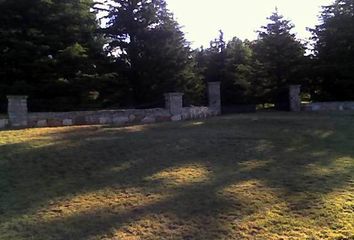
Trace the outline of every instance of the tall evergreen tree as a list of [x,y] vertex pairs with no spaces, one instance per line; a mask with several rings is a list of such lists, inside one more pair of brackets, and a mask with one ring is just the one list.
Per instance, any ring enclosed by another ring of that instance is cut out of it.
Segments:
[[251,65],[252,51],[249,40],[243,41],[235,37],[227,43],[224,39],[224,35],[222,31],[220,31],[219,37],[210,42],[210,47],[206,49],[200,48],[196,56],[196,61],[198,62],[198,66],[206,82],[213,81],[220,81],[221,83],[222,101],[224,105],[228,105],[244,103],[248,103],[253,100],[251,96],[250,82],[251,80],[253,70]]
[[108,15],[109,21],[107,26],[104,30],[105,35],[110,39],[109,48],[112,53],[117,56],[117,71],[125,76],[130,87],[133,101],[136,104],[142,104],[148,102],[153,103],[159,101],[165,92],[172,91],[183,91],[187,93],[187,98],[198,98],[201,94],[203,85],[200,79],[194,70],[195,66],[191,57],[192,53],[181,29],[167,8],[165,0],[114,0],[110,7],[110,11]]
[[274,102],[277,97],[277,93],[282,88],[290,84],[300,83],[301,67],[304,59],[305,49],[302,43],[291,32],[294,26],[292,24],[276,11],[269,17],[270,23],[262,28],[259,32],[258,40],[253,45],[255,59],[255,63],[257,71],[255,84],[255,88],[260,89],[259,95],[263,95],[264,97],[263,101],[269,101]]
[[[102,57],[102,43],[95,33],[97,26],[95,13],[91,11],[93,0],[4,0],[0,2],[0,75],[1,95],[3,99],[5,94],[29,94],[32,100],[40,98],[49,99],[59,98],[68,100],[72,104],[80,104],[80,96],[91,89],[88,82],[82,82],[84,75],[97,73],[96,59]],[[49,111],[53,104],[45,104]]]
[[205,74],[205,78],[207,82],[221,81],[224,79],[225,75],[226,53],[226,43],[224,39],[224,34],[220,29],[219,33],[219,37],[210,42],[210,46],[207,50],[206,52],[207,56],[207,64]]
[[315,53],[318,77],[315,87],[315,91],[316,97],[322,100],[354,100],[354,71],[353,73],[354,65],[354,0],[336,0],[334,3],[328,6],[324,7],[320,18],[322,23],[316,27],[313,31],[316,42],[315,47]]
[[229,104],[250,103],[254,101],[254,96],[252,96],[251,82],[252,78],[253,72],[252,60],[253,54],[252,50],[250,46],[250,42],[246,40],[244,42],[236,37],[229,41],[226,47],[225,74],[222,83],[222,88],[223,104]]

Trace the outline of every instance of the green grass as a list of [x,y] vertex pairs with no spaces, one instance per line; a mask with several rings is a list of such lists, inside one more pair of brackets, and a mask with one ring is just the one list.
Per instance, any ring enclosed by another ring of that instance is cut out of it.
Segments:
[[147,239],[354,239],[354,112],[329,114],[307,113],[294,114],[286,113],[262,113],[220,117],[207,120],[128,127],[83,127],[35,129],[0,132],[0,240],[39,240]]

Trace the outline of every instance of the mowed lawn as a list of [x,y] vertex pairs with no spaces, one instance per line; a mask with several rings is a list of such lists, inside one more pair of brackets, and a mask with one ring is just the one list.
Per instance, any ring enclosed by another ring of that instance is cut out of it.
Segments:
[[354,239],[354,112],[342,113],[263,113],[225,116],[204,120],[126,127],[102,126],[35,129],[0,132],[0,240],[32,240],[155,239]]

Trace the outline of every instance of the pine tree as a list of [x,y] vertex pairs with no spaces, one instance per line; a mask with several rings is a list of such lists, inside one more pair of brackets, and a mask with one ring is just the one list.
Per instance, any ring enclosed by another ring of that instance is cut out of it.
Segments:
[[182,91],[186,92],[189,99],[196,98],[201,95],[203,85],[200,79],[194,70],[195,66],[191,57],[192,53],[181,29],[167,8],[165,0],[114,0],[114,3],[110,5],[110,10],[108,15],[109,21],[107,26],[103,31],[110,40],[109,49],[112,53],[117,56],[116,61],[118,66],[117,71],[126,77],[131,90],[131,93],[134,104],[153,103],[159,102],[164,93],[172,91]]
[[256,78],[259,78],[254,83],[256,87],[264,93],[257,93],[264,96],[264,101],[269,101],[274,102],[277,97],[277,92],[291,84],[300,83],[301,67],[304,59],[305,49],[302,43],[291,32],[294,26],[292,24],[276,11],[269,17],[270,23],[262,28],[259,32],[259,36],[257,41],[253,45],[255,61],[254,63],[257,70]]
[[[5,94],[29,94],[33,103],[37,98],[48,99],[60,98],[72,104],[79,104],[81,95],[90,89],[89,84],[82,81],[84,74],[95,74],[98,70],[94,67],[98,64],[95,59],[102,58],[102,40],[96,35],[97,23],[95,13],[91,11],[94,0],[5,0],[0,2],[0,74],[1,94],[3,99]],[[44,103],[49,109],[53,104]],[[58,105],[64,107],[64,103]]]
[[207,49],[202,48],[197,51],[196,60],[198,63],[198,67],[203,76],[203,77],[206,82],[219,81],[221,82],[221,89],[222,101],[224,105],[229,105],[245,103],[249,103],[254,100],[251,89],[251,82],[253,71],[251,64],[252,62],[252,50],[250,46],[250,42],[246,40],[244,42],[236,37],[227,43],[224,39],[224,35],[222,31],[220,31],[219,37],[210,42],[210,47]]
[[254,97],[252,96],[251,85],[251,81],[253,72],[252,61],[253,52],[250,46],[250,42],[246,40],[243,41],[235,37],[230,41],[229,41],[226,47],[225,74],[224,78],[222,82],[222,88],[223,104],[231,104],[250,103],[254,101]]
[[205,74],[205,80],[208,82],[222,81],[225,77],[226,52],[226,43],[224,39],[224,34],[220,29],[219,33],[219,37],[210,42],[210,47],[206,50],[206,54],[207,62]]
[[315,48],[315,57],[317,68],[318,78],[315,87],[315,97],[324,100],[354,100],[354,71],[353,73],[354,65],[354,0],[336,0],[332,5],[324,7],[320,18],[322,23],[312,30],[316,41]]

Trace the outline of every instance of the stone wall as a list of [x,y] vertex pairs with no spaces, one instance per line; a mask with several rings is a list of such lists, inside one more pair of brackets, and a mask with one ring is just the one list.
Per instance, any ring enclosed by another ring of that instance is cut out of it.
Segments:
[[[28,113],[27,119],[28,123],[26,127],[58,127],[63,126],[86,125],[100,125],[109,124],[121,126],[136,124],[144,124],[162,122],[186,120],[201,119],[219,115],[217,111],[209,107],[202,107],[193,106],[181,108],[180,114],[172,114],[169,109],[160,108],[152,109],[136,109],[114,110],[90,111],[64,112],[54,112]],[[10,126],[10,121],[6,118],[0,118],[0,130]]]
[[291,112],[300,112],[301,110],[301,99],[300,95],[301,89],[301,85],[290,85],[289,88],[289,107]]
[[[142,124],[173,121],[188,120],[208,118],[213,116],[217,116],[218,112],[208,107],[202,107],[193,106],[182,108],[181,115],[173,115],[166,109],[159,108],[153,109],[140,109],[114,110],[92,111],[64,112],[54,112],[32,113],[28,113],[28,123],[27,127],[55,127],[62,126],[85,125],[93,125],[106,124],[121,125]],[[0,130],[10,126],[9,119],[5,116],[0,116]]]
[[5,128],[9,126],[9,120],[6,118],[4,118],[0,117],[0,129],[1,129]]
[[207,107],[198,107],[194,106],[183,108],[183,93],[165,93],[165,108],[145,109],[104,110],[100,111],[55,112],[37,113],[28,113],[27,104],[27,96],[8,96],[8,119],[0,119],[0,128],[13,127],[55,127],[62,126],[83,125],[112,124],[116,125],[139,124],[144,124],[169,121],[176,121],[205,118],[218,115],[220,114],[220,82],[209,83],[209,97],[211,104]]
[[[173,115],[166,109],[161,108],[151,109],[137,109],[115,110],[91,111],[65,112],[54,112],[32,113],[28,113],[28,123],[27,127],[58,127],[63,126],[86,125],[99,125],[110,124],[119,126],[137,124],[144,124],[162,122],[186,120],[201,119],[219,115],[218,113],[208,107],[199,107],[194,106],[182,108],[182,115]],[[0,130],[9,127],[9,120],[6,118],[0,118]]]
[[221,90],[220,82],[208,82],[208,97],[209,107],[215,111],[219,114],[221,113]]
[[136,109],[128,109],[126,110],[114,110],[92,111],[67,112],[59,113],[29,113],[28,118],[28,127],[44,127],[48,126],[51,127],[60,126],[83,125],[112,124],[120,125],[129,124],[150,123],[164,121],[169,121],[171,118],[171,114],[165,109],[146,109],[142,110]]
[[354,102],[315,102],[313,103],[305,104],[302,106],[302,110],[305,111],[337,111],[354,110]]
[[209,107],[201,107],[191,106],[193,107],[189,107],[183,108],[182,113],[182,119],[185,120],[201,119],[219,115],[219,111]]
[[27,96],[15,96],[9,95],[11,96],[7,96],[8,100],[8,114],[9,120],[12,126],[15,127],[23,127],[27,126],[28,122],[28,119]]
[[49,112],[45,113],[28,113],[28,127],[54,127],[61,126],[84,125],[91,125],[106,124],[121,125],[144,124],[160,122],[175,121],[195,119],[206,118],[219,115],[208,107],[196,107],[191,107],[182,108],[182,113],[176,115],[172,114],[166,109],[161,108],[151,109],[137,109],[115,110],[93,111],[68,112],[58,113],[53,113]]

